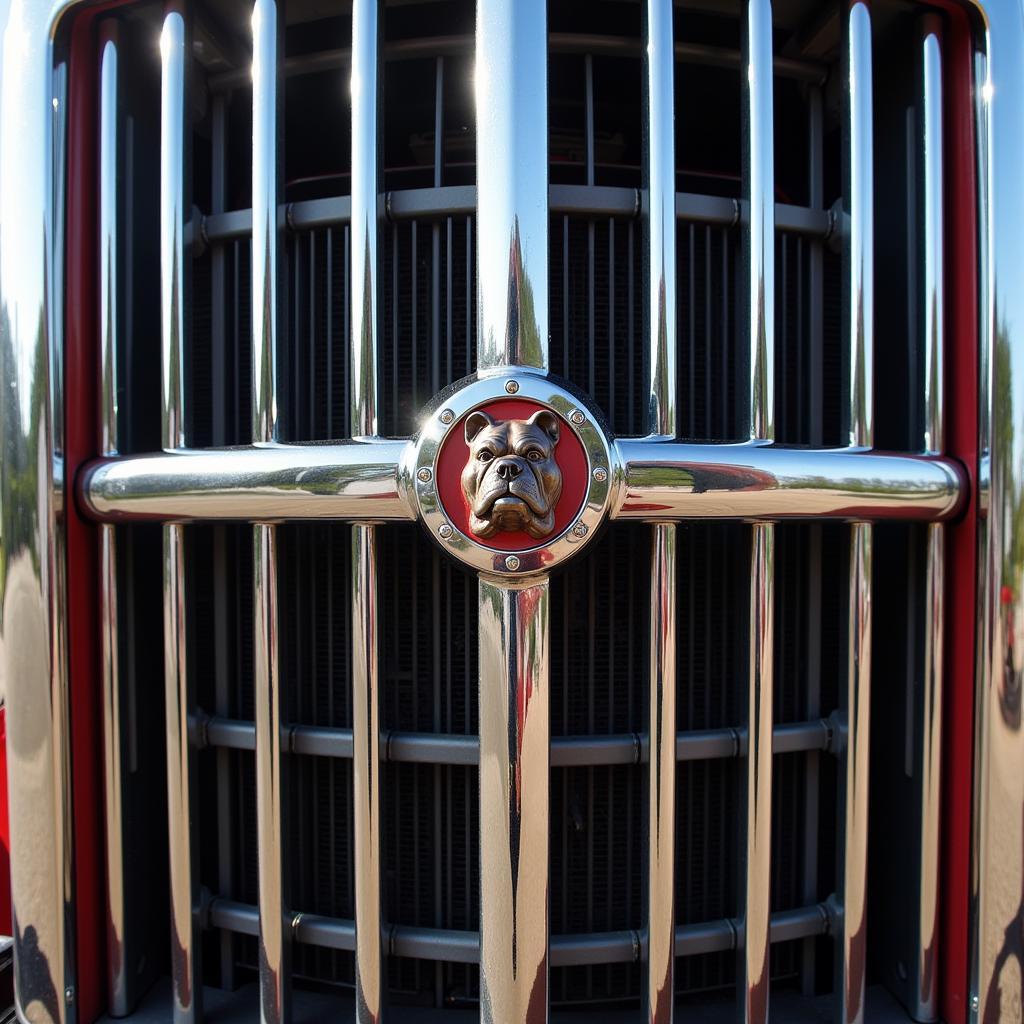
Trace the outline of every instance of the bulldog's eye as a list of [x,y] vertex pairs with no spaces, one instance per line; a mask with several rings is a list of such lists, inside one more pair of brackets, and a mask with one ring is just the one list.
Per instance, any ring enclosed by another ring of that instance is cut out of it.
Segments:
[[486,463],[491,461],[494,457],[493,453],[486,449],[479,452],[477,457],[479,461]]
[[538,462],[543,460],[543,454],[538,450],[532,450],[527,453],[527,459],[532,462]]

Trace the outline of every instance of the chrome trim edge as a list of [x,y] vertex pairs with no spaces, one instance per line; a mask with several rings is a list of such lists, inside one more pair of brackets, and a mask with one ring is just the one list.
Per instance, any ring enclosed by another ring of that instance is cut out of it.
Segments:
[[[103,523],[99,531],[99,604],[101,703],[103,751],[106,890],[107,992],[110,1014],[125,1017],[131,1010],[131,991],[125,959],[126,928],[128,919],[126,899],[121,723],[121,697],[118,628],[117,540],[114,526]],[[119,148],[119,114],[118,25],[112,20],[102,23],[100,35],[99,162],[100,396],[99,452],[106,456],[116,455],[119,447],[117,349],[120,338],[120,233],[118,196]]]
[[[171,908],[171,962],[173,1018],[179,1024],[198,1021],[202,1017],[198,918],[199,894],[197,850],[195,772],[189,736],[189,718],[194,699],[187,664],[187,629],[184,532],[179,525],[165,525],[163,532],[163,585],[169,865]],[[186,443],[183,362],[184,337],[185,111],[187,28],[182,11],[168,4],[161,33],[160,262],[162,389],[162,442],[166,450],[182,449]]]
[[757,520],[803,518],[849,520],[945,520],[957,516],[965,503],[967,484],[963,470],[955,461],[908,455],[846,450],[801,450],[749,444],[709,445],[627,439],[614,442],[623,479],[611,512],[612,518],[650,520],[696,518]]
[[[377,1024],[383,1017],[387,980],[383,937],[381,833],[381,744],[379,690],[379,641],[377,627],[377,555],[375,526],[357,524],[352,527],[351,598],[352,605],[353,783],[353,815],[355,874],[355,1011],[357,1024]],[[379,249],[381,184],[378,109],[382,92],[378,81],[382,34],[377,0],[354,0],[352,11],[352,60],[351,64],[352,140],[351,216],[352,224],[351,285],[352,329],[350,347],[351,383],[350,429],[354,438],[377,434],[379,275]]]
[[676,688],[676,575],[677,557],[675,524],[657,524],[653,527],[649,675],[650,697],[649,708],[650,766],[648,776],[649,811],[647,941],[647,1024],[672,1024],[674,1008],[676,808],[677,743]]
[[645,309],[646,333],[649,340],[649,400],[648,429],[651,436],[673,437],[676,432],[676,223],[674,97],[673,6],[670,0],[647,0],[644,10],[644,81],[644,180],[643,199],[648,291]]
[[523,365],[545,373],[548,365],[548,203],[547,6],[544,0],[477,0],[475,83],[477,122],[477,237],[489,240],[478,248],[478,322],[477,365],[479,373],[497,372],[504,366]]
[[[288,913],[287,839],[285,831],[283,721],[278,629],[277,527],[261,521],[253,526],[253,679],[255,714],[255,786],[258,847],[257,882],[259,912],[259,1017],[261,1024],[288,1024],[291,1018],[291,923]],[[278,64],[283,45],[276,0],[255,0],[252,11],[252,183],[253,205],[252,279],[252,439],[255,446],[274,444],[279,438],[277,365],[279,333],[279,231],[284,225],[279,215]]]
[[[944,662],[945,527],[940,523],[927,527],[925,596],[924,657],[921,705],[919,880],[914,928],[915,960],[911,968],[912,996],[911,1014],[917,1022],[939,1020],[939,940],[941,812]],[[944,449],[944,304],[944,275],[942,69],[941,26],[929,18],[923,26],[922,51],[923,78],[920,153],[923,173],[921,271],[923,286],[923,340],[925,356],[925,411],[924,452],[939,455]]]
[[480,859],[480,1012],[482,1024],[545,1024],[548,1018],[549,779],[549,586],[547,578],[519,587],[482,576],[479,583]]

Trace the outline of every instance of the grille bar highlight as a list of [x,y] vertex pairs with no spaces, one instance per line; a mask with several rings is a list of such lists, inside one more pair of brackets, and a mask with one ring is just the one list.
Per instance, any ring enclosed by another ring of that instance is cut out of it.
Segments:
[[[188,723],[194,699],[187,669],[185,541],[183,526],[170,523],[163,528],[163,574],[164,658],[166,709],[169,865],[172,927],[171,946],[173,1011],[175,1022],[195,1022],[201,1018],[201,976],[197,925],[199,902],[196,820],[196,770],[188,733]],[[184,343],[185,109],[187,38],[185,18],[180,10],[169,6],[165,15],[161,39],[160,250],[161,336],[163,401],[162,442],[167,451],[185,447],[185,412],[182,368]]]
[[[745,718],[750,742],[741,782],[744,805],[742,918],[746,939],[738,965],[738,997],[746,1024],[767,1024],[769,1005],[769,975],[773,756],[775,524],[763,522],[752,527],[748,637],[749,665]],[[744,89],[744,153],[743,184],[750,208],[743,239],[748,272],[746,303],[749,355],[749,439],[754,446],[775,441],[775,206],[772,11],[770,0],[747,0],[743,21]]]
[[[849,554],[848,663],[846,684],[840,686],[840,711],[846,715],[848,740],[840,767],[839,808],[840,818],[839,895],[843,910],[843,929],[836,957],[836,994],[840,1024],[859,1024],[863,1021],[867,963],[867,880],[871,656],[871,591],[873,536],[871,524],[858,522],[851,525]],[[843,54],[845,87],[843,135],[844,155],[844,214],[849,219],[844,237],[844,310],[843,337],[849,357],[849,382],[847,420],[849,443],[851,449],[870,448],[873,442],[872,369],[873,353],[874,293],[872,86],[872,34],[870,10],[864,2],[856,0],[844,16]]]
[[[278,578],[276,526],[258,522],[253,529],[253,674],[255,714],[255,757],[258,857],[260,1021],[264,1024],[287,1024],[291,1016],[291,929],[289,923],[286,854],[289,845],[283,820],[285,785],[282,775],[286,768],[282,748],[282,703],[278,624]],[[277,356],[279,323],[278,206],[279,202],[278,97],[277,70],[281,43],[276,0],[255,0],[252,17],[253,47],[253,138],[252,167],[253,223],[252,262],[252,438],[255,445],[274,443],[279,437]]]
[[[380,662],[377,631],[378,608],[376,526],[359,524],[352,527],[352,630],[353,756],[355,895],[355,1005],[358,1024],[377,1024],[382,1018],[386,976],[383,961],[380,752]],[[351,82],[352,108],[352,258],[351,262],[352,328],[350,356],[352,389],[350,429],[354,437],[377,434],[380,283],[378,198],[381,188],[378,112],[380,90],[378,82],[381,31],[377,0],[356,0],[353,6],[353,32]]]
[[[921,713],[920,866],[915,935],[916,962],[912,967],[915,1005],[910,1009],[915,1020],[938,1020],[939,873],[942,758],[943,671],[944,633],[945,529],[942,524],[932,524],[927,528],[925,599],[925,655]],[[922,87],[921,161],[923,170],[922,266],[925,373],[925,452],[938,455],[944,450],[944,267],[942,81],[941,26],[933,19],[925,20],[922,43],[923,80]]]

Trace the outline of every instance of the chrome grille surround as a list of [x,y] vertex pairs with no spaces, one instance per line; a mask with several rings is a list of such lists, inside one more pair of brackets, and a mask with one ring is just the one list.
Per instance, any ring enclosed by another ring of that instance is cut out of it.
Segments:
[[[63,69],[54,70],[51,41],[65,6],[27,3],[8,9],[1,113],[0,282],[5,338],[15,357],[3,390],[3,534],[7,563],[3,594],[3,665],[8,691],[13,880],[17,920],[16,982],[19,1013],[31,1022],[75,1020],[70,815],[62,526],[61,313],[51,287],[61,280],[60,218]],[[652,402],[652,438],[617,441],[625,479],[612,518],[655,519],[652,683],[672,675],[669,631],[656,625],[672,599],[672,521],[696,515],[756,522],[751,601],[762,629],[752,647],[748,785],[747,893],[743,940],[745,1020],[766,1019],[760,954],[789,921],[769,917],[752,889],[763,876],[763,766],[770,774],[771,724],[758,712],[772,692],[761,666],[770,649],[772,519],[831,516],[854,524],[847,757],[847,846],[865,841],[866,719],[869,628],[870,522],[894,516],[939,523],[957,514],[965,485],[959,468],[941,458],[941,405],[930,406],[928,458],[878,455],[870,447],[869,340],[862,332],[871,292],[861,276],[870,195],[850,189],[850,241],[851,451],[791,453],[770,447],[769,382],[761,373],[751,377],[751,423],[754,445],[702,447],[661,440],[676,433],[665,403]],[[1018,442],[1009,427],[1023,398],[992,383],[997,358],[1016,359],[1014,271],[1024,258],[1017,222],[1024,37],[1016,4],[1003,0],[978,11],[986,26],[979,124],[982,177],[982,348],[989,370],[982,401],[984,544],[978,690],[977,855],[972,1014],[989,1019],[1003,931],[1019,896],[1000,887],[993,869],[1007,858],[997,834],[1019,847],[1024,749],[1020,734],[1000,714],[1010,665],[1019,684],[1021,650],[1001,604],[1004,588],[1019,594],[1024,576],[1019,536]],[[174,427],[174,373],[167,372],[168,452],[150,458],[106,459],[84,475],[80,500],[101,523],[149,517],[167,524],[168,692],[187,702],[187,680],[182,679],[175,548],[186,522],[202,516],[248,520],[271,553],[274,521],[326,517],[357,521],[354,595],[373,598],[374,532],[382,521],[413,517],[399,471],[407,457],[404,443],[375,439],[372,415],[354,417],[355,443],[311,447],[278,445],[262,420],[251,449],[213,454],[186,453]],[[479,594],[491,617],[486,658],[481,656],[481,714],[493,728],[519,685],[513,666],[525,670],[545,702],[546,580],[536,576],[523,588],[484,577]],[[546,917],[546,800],[538,799],[524,848],[538,863],[523,924],[537,971],[526,977],[506,969],[514,917],[497,913],[481,938],[487,1020],[546,1020],[546,996],[538,986],[559,946],[548,947]],[[263,1020],[286,1019],[288,982],[283,950],[292,933],[348,949],[374,931],[358,963],[367,971],[358,1012],[374,1020],[381,951],[372,922],[376,879],[368,878],[353,934],[338,923],[290,916],[272,878],[261,883]],[[254,743],[267,773],[258,793],[265,837],[278,835],[281,738],[273,679],[273,611],[259,620],[269,653]],[[862,906],[864,858],[847,855],[842,893],[841,1020],[863,1018],[863,930],[851,928],[850,909]],[[381,758],[374,714],[376,644],[372,603],[359,600],[354,623],[365,640],[362,718],[351,739],[365,767],[366,823],[371,829],[379,799],[371,783]],[[630,956],[652,954],[650,1020],[671,1020],[664,973],[685,937],[660,915],[647,936],[622,938]],[[195,918],[186,812],[178,848],[185,858],[171,883],[181,949],[192,952]],[[501,183],[480,181],[480,210],[507,201],[546,205],[546,160],[534,159],[526,183],[497,196]],[[544,331],[533,328],[523,340],[514,332],[490,365],[545,367]],[[763,488],[700,490],[693,481],[708,464],[733,471],[756,468]],[[546,792],[548,736],[543,708],[522,739],[542,753],[530,765],[537,796]],[[870,60],[868,9],[859,2],[850,11],[849,55],[855,69]],[[870,102],[849,111],[852,164],[871,167],[862,147],[870,136]],[[507,106],[502,132],[527,117],[512,98],[521,69],[507,60],[508,74],[489,81]],[[669,332],[655,326],[652,394],[668,394]],[[667,784],[672,742],[652,727],[651,789]],[[197,1005],[188,999],[192,957],[175,960],[179,1017],[192,1020]],[[670,829],[652,848],[651,875],[671,892]],[[481,40],[508,29],[492,0],[480,0]],[[518,4],[507,40],[536,29],[544,13]],[[484,728],[479,758],[503,769],[500,738]],[[167,46],[165,116],[183,102]],[[270,186],[261,230],[270,247],[277,230],[277,199]],[[326,477],[323,487],[288,488],[311,464]],[[179,211],[164,236],[177,259],[185,225]],[[187,797],[187,752],[177,782],[170,780],[172,804]],[[181,200],[172,180],[181,160],[168,162],[163,191],[171,205]],[[524,280],[518,257],[501,268],[505,286]],[[932,224],[928,258],[941,261],[941,224]],[[507,774],[497,771],[487,794],[508,799]],[[506,866],[485,836],[485,871]],[[648,25],[664,24],[666,5],[649,0]],[[273,554],[260,593],[274,607]],[[277,282],[269,271],[261,295],[272,311]],[[256,924],[251,915],[222,903],[214,912]],[[175,324],[167,320],[164,352],[173,366]],[[933,571],[941,567],[941,532],[932,533]],[[883,481],[872,492],[844,485],[867,477]],[[823,931],[831,920],[816,906],[805,913]],[[656,284],[651,287],[652,325],[662,320]],[[269,117],[270,99],[257,90],[257,116]],[[258,0],[266,13],[259,30],[270,32],[272,0]],[[941,323],[930,322],[935,353],[941,352]],[[475,939],[463,940],[462,955],[477,958]],[[375,63],[378,49],[367,45],[359,59]],[[652,174],[649,199],[665,200]],[[506,319],[507,286],[494,316]],[[747,31],[767,27],[754,10]],[[764,39],[754,39],[748,53],[763,52]],[[767,271],[752,269],[751,286]],[[372,380],[362,399],[372,404]]]

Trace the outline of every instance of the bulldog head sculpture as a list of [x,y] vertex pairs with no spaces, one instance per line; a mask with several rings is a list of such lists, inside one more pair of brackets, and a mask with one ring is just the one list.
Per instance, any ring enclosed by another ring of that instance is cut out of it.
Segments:
[[536,540],[545,537],[554,530],[555,507],[562,490],[562,473],[554,457],[554,450],[559,440],[560,424],[556,414],[542,409],[528,419],[495,420],[485,412],[475,410],[465,421],[465,439],[470,451],[470,457],[461,475],[462,488],[470,509],[470,529],[479,537],[488,538],[501,531],[524,531]]

